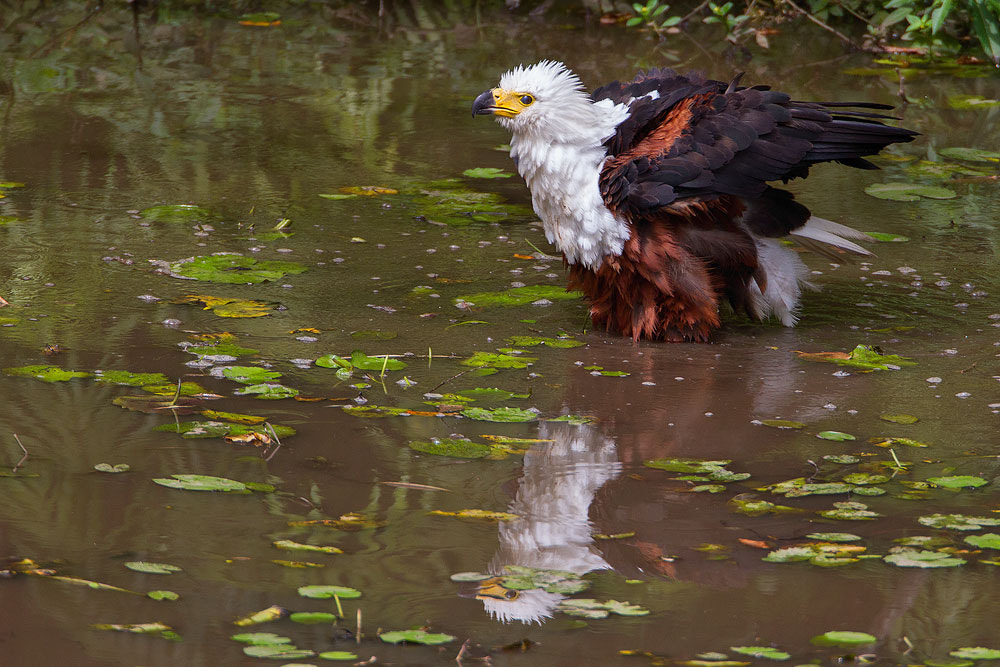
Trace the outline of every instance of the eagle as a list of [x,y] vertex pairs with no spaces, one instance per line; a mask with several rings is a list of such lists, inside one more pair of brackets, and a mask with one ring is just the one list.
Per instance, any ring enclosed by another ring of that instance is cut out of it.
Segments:
[[774,317],[787,327],[796,324],[801,293],[808,272],[797,251],[784,240],[787,235],[804,247],[834,257],[872,254],[856,242],[873,239],[849,227],[814,215],[789,192],[770,184],[807,176],[811,165],[830,161],[861,169],[878,168],[865,158],[894,143],[911,141],[918,133],[886,124],[888,105],[864,102],[801,102],[766,85],[740,86],[742,74],[729,83],[663,68],[640,72],[630,83],[611,82],[588,95],[579,77],[560,62],[545,60],[533,65],[515,67],[501,76],[498,87],[481,93],[472,104],[473,115],[492,115],[512,134],[510,155],[531,192],[533,208],[542,221],[547,239],[561,251],[569,271],[568,289],[581,290],[589,301],[592,323],[598,327],[638,339],[706,342],[721,324],[720,309],[725,303],[759,321]]

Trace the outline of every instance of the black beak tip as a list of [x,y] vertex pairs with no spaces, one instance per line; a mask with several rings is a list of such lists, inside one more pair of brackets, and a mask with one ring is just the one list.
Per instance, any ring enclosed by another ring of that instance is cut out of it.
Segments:
[[491,113],[490,108],[492,107],[493,99],[492,91],[485,91],[476,98],[472,106],[472,114],[474,118],[477,115],[487,115]]

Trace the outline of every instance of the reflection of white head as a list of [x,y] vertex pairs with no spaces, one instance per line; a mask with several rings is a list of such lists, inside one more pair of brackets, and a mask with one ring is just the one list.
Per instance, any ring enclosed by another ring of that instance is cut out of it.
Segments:
[[[610,567],[592,547],[592,527],[589,521],[589,507],[598,489],[619,474],[620,467],[614,442],[593,427],[565,425],[542,425],[538,438],[554,440],[536,445],[524,455],[523,472],[514,501],[510,504],[510,511],[521,516],[519,520],[501,523],[499,530],[499,549],[489,565],[490,573],[501,574],[505,565],[518,565],[535,568],[565,570],[579,574]],[[514,601],[483,597],[485,609],[500,621],[540,622],[552,615],[552,610],[565,596],[540,590],[521,591]]]

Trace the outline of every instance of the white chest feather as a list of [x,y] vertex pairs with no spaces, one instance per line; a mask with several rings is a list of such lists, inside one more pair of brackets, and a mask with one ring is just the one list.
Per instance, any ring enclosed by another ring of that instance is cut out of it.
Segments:
[[553,142],[552,135],[544,136],[532,132],[522,133],[515,132],[511,142],[511,153],[532,194],[533,209],[542,220],[547,239],[561,250],[570,264],[580,264],[596,270],[605,256],[618,256],[630,234],[627,224],[616,218],[605,206],[600,193],[598,179],[606,155],[602,142],[625,116],[625,108],[590,104],[590,123],[575,125],[589,129],[586,137],[561,135],[559,140]]

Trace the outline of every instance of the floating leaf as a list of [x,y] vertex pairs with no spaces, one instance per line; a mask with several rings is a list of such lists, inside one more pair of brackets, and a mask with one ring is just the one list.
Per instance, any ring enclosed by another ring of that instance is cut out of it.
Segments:
[[832,463],[846,465],[857,464],[862,460],[859,457],[851,455],[824,455],[823,459]]
[[229,638],[235,641],[252,645],[282,645],[291,643],[291,638],[268,632],[260,632],[256,633],[242,633],[231,635]]
[[859,485],[864,485],[881,484],[889,481],[889,476],[880,474],[859,472],[847,474],[843,476],[842,481],[850,484]]
[[301,551],[329,554],[344,554],[343,550],[335,546],[329,545],[325,546],[321,546],[305,544],[285,539],[287,540],[279,540],[272,542],[273,546],[281,549]]
[[931,445],[908,438],[898,437],[874,437],[869,439],[869,442],[877,446],[882,447],[908,446],[910,447],[925,448]]
[[984,527],[1000,526],[1000,518],[971,516],[958,514],[931,514],[933,515],[922,516],[918,518],[918,522],[922,525],[935,528],[948,529],[963,531],[972,531],[979,530]]
[[194,382],[183,382],[179,384],[172,384],[146,385],[142,387],[143,390],[161,396],[168,396],[172,397],[178,395],[183,397],[196,395],[206,393],[204,387]]
[[240,15],[239,25],[250,26],[263,27],[281,25],[280,14],[273,12],[258,12]]
[[814,532],[806,535],[807,538],[831,542],[851,542],[863,539],[860,536],[849,533],[837,532]]
[[969,544],[981,549],[991,549],[1000,550],[1000,535],[993,533],[985,533],[985,534],[970,536],[966,537],[964,541]]
[[464,519],[469,519],[489,521],[512,521],[520,518],[517,514],[502,512],[477,509],[465,509],[455,512],[437,510],[433,510],[428,513],[432,515],[463,518]]
[[173,479],[157,478],[152,481],[160,485],[175,489],[199,491],[215,491],[244,493],[249,491],[244,483],[226,478],[192,474],[173,474]]
[[337,597],[344,599],[349,599],[360,598],[362,595],[361,591],[350,587],[333,585],[308,585],[297,588],[299,595],[304,597],[316,599],[327,599]]
[[760,646],[733,646],[729,648],[734,652],[758,658],[763,658],[781,661],[786,660],[790,658],[790,654],[772,647]]
[[963,647],[950,652],[949,655],[954,657],[975,660],[995,660],[1000,659],[1000,649],[996,649],[981,647]]
[[805,427],[805,423],[796,421],[777,419],[770,419],[768,420],[760,420],[760,424],[771,427],[781,429],[790,429],[797,430]]
[[[254,425],[261,424],[267,421],[267,417],[219,411],[208,409],[200,411],[200,414],[214,420],[233,422],[250,425]],[[279,432],[279,436],[282,434]]]
[[386,356],[368,356],[360,351],[356,350],[352,352],[350,362],[356,368],[364,370],[400,370],[406,367],[407,364],[397,359],[391,359]]
[[181,597],[175,592],[167,590],[154,590],[149,592],[145,595],[151,599],[159,601],[176,601]]
[[877,638],[867,633],[852,631],[829,631],[823,634],[815,636],[811,640],[812,643],[823,646],[841,646],[850,647],[877,642]]
[[480,351],[473,354],[473,356],[460,362],[463,365],[480,368],[484,367],[493,368],[511,368],[522,369],[527,368],[530,363],[536,362],[538,358],[521,355],[516,356],[498,353],[489,353]]
[[817,437],[822,439],[839,442],[856,440],[856,437],[850,434],[837,431],[823,431],[817,434]]
[[321,526],[351,532],[377,528],[385,525],[385,522],[375,520],[374,518],[358,513],[349,513],[342,515],[336,519],[321,519],[289,522],[289,526]]
[[194,222],[205,221],[211,217],[211,213],[206,209],[194,205],[184,204],[179,204],[175,205],[164,205],[147,208],[141,211],[141,215],[148,220],[159,222]]
[[938,154],[947,158],[968,161],[994,163],[1000,162],[1000,152],[973,148],[953,147],[938,150]]
[[290,621],[302,624],[309,624],[332,623],[336,621],[337,615],[327,612],[295,612],[290,615]]
[[584,415],[562,415],[558,417],[545,419],[545,421],[552,422],[557,422],[568,423],[574,425],[583,425],[590,424],[598,420],[596,417]]
[[541,345],[554,348],[572,348],[585,345],[584,342],[571,338],[557,338],[519,335],[515,335],[505,339],[509,344],[518,347],[527,347]]
[[577,598],[560,600],[556,610],[568,615],[594,619],[606,618],[610,613],[626,616],[643,616],[649,614],[649,610],[629,603],[612,600],[602,602],[595,599]]
[[514,175],[502,169],[493,167],[481,167],[479,168],[475,168],[467,169],[462,172],[464,176],[471,178],[491,179],[504,178],[509,178]]
[[805,360],[831,362],[839,365],[867,370],[890,370],[896,367],[914,365],[916,363],[897,355],[884,355],[875,347],[864,345],[858,345],[850,353],[836,352],[806,353],[801,351],[797,352],[798,357]]
[[340,192],[347,194],[372,197],[375,196],[389,194],[397,194],[400,192],[396,189],[380,186],[372,186],[348,186],[339,188]]
[[251,657],[286,660],[293,660],[312,657],[316,655],[314,651],[306,649],[302,649],[289,645],[287,646],[283,645],[252,645],[244,648],[243,653]]
[[159,574],[166,575],[182,571],[180,567],[171,564],[140,561],[133,561],[122,563],[126,568],[138,572],[149,574]]
[[958,196],[955,192],[946,187],[912,183],[893,182],[891,183],[879,183],[870,185],[864,190],[867,194],[880,199],[909,202],[917,201],[922,198],[939,199],[951,199]]
[[967,562],[963,559],[954,557],[949,554],[941,552],[920,550],[906,550],[886,555],[883,560],[899,567],[936,568],[961,566]]
[[274,311],[276,304],[253,300],[218,297],[203,295],[187,295],[173,301],[173,303],[195,303],[202,304],[204,310],[211,310],[216,316],[234,318],[251,318],[268,316]]
[[230,366],[222,369],[222,373],[225,378],[244,384],[252,384],[263,383],[280,378],[283,375],[279,372],[256,366]]
[[176,640],[180,639],[179,635],[168,625],[157,622],[133,624],[96,624],[92,626],[96,629],[111,631],[158,635],[163,638],[167,639]]
[[25,187],[25,184],[20,182],[4,181],[0,181],[0,189],[10,189],[21,188]]
[[264,383],[254,385],[246,386],[234,392],[235,395],[253,395],[255,398],[269,400],[278,400],[293,397],[299,395],[299,390],[275,383]]
[[268,434],[273,430],[274,434],[280,438],[293,436],[296,432],[294,428],[282,425],[254,426],[214,421],[194,421],[163,424],[153,429],[159,431],[179,433],[185,438],[220,438],[228,436],[243,436],[263,432]]
[[130,466],[124,463],[112,465],[107,463],[99,463],[94,466],[94,469],[100,472],[113,473],[121,473],[130,471]]
[[470,440],[447,438],[428,441],[412,441],[408,443],[410,448],[420,452],[448,457],[472,459],[482,458],[490,454],[490,447]]
[[729,464],[732,460],[704,460],[688,458],[665,458],[661,459],[649,460],[643,463],[644,466],[671,472],[690,473],[706,473],[720,469]]
[[515,423],[536,421],[538,418],[538,414],[530,410],[513,407],[502,407],[490,409],[475,407],[463,409],[460,414],[467,418],[479,421],[483,421],[507,423]]
[[127,371],[111,370],[99,370],[94,373],[96,382],[126,386],[139,386],[148,385],[169,384],[170,380],[167,376],[161,373],[135,373]]
[[265,609],[261,610],[240,618],[234,621],[234,625],[242,627],[264,623],[274,621],[284,617],[288,614],[287,610],[277,605],[273,605]]
[[170,275],[174,277],[230,284],[253,284],[280,279],[289,274],[298,274],[306,271],[306,267],[295,262],[275,260],[260,260],[233,253],[225,253],[206,256],[193,257],[169,263],[168,267]]
[[989,483],[988,480],[975,476],[948,476],[942,477],[927,478],[927,481],[937,486],[941,487],[954,489],[967,488],[975,488],[983,486]]
[[[318,654],[317,657],[325,660],[338,661],[356,660],[358,658],[357,654],[347,651],[326,651]],[[286,667],[292,667],[291,665]]]
[[25,377],[32,377],[47,382],[61,382],[70,380],[76,378],[82,378],[92,376],[89,372],[74,371],[66,370],[54,365],[32,365],[28,366],[3,369],[3,373],[7,375]]
[[551,301],[580,299],[584,295],[580,292],[572,292],[560,287],[552,285],[538,285],[514,288],[502,291],[479,293],[457,297],[456,302],[469,304],[480,307],[507,306],[520,306],[529,304],[543,299]]
[[819,511],[816,513],[825,518],[836,520],[872,520],[883,515],[868,509],[864,504],[851,502],[853,503],[835,503],[835,509],[831,510]]
[[382,641],[393,644],[406,643],[414,643],[428,645],[438,645],[450,642],[455,640],[454,636],[441,633],[429,633],[423,630],[406,630],[402,631],[392,631],[380,633],[379,636]]
[[962,110],[968,110],[987,109],[1000,106],[1000,100],[988,98],[978,95],[963,94],[950,96],[947,101],[949,106],[953,109]]

